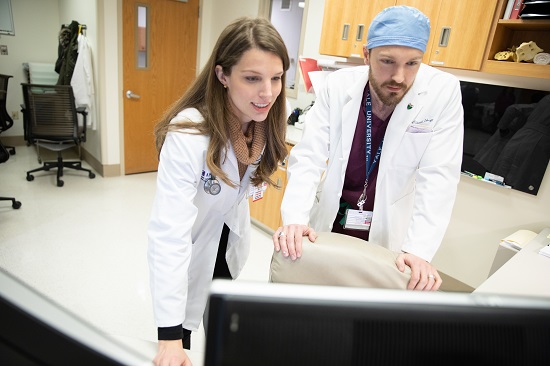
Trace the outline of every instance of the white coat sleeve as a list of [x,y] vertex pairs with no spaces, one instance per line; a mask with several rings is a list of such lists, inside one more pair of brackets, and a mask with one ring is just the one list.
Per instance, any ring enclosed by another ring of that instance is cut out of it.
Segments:
[[150,286],[156,323],[158,327],[168,327],[183,324],[188,290],[188,272],[192,251],[192,230],[198,211],[193,201],[197,191],[197,186],[204,158],[196,143],[197,139],[205,138],[204,136],[175,132],[169,132],[166,138],[161,153],[157,177],[157,189],[148,228],[148,257],[150,277]]
[[329,94],[327,88],[320,88],[314,105],[307,114],[302,138],[298,144],[292,148],[289,157],[289,162],[287,170],[288,180],[281,207],[283,225],[296,224],[308,225],[311,211],[322,176],[327,167],[327,161],[329,157],[329,148],[330,130],[329,126],[330,118]]

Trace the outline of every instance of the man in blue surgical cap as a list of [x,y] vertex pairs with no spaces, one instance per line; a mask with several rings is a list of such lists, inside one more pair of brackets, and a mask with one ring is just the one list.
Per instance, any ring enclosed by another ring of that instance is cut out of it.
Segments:
[[438,290],[442,281],[438,271],[430,263],[439,247],[450,220],[460,174],[463,134],[463,114],[459,81],[456,77],[421,63],[430,34],[429,18],[413,7],[395,6],[384,10],[375,17],[369,28],[367,43],[362,49],[366,66],[346,68],[330,73],[323,87],[316,91],[316,102],[307,115],[302,139],[291,151],[288,169],[288,181],[281,209],[284,226],[278,229],[273,236],[275,249],[291,260],[301,257],[303,235],[314,241],[318,232],[332,231],[364,239],[397,252],[396,267],[403,272],[408,265],[411,271],[408,290]]

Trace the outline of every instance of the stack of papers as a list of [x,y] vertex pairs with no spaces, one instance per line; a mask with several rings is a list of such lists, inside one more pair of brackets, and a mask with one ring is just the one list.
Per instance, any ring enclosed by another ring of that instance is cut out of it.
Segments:
[[522,249],[526,244],[537,236],[535,232],[528,230],[518,230],[516,232],[501,240],[501,245],[509,247],[518,251]]

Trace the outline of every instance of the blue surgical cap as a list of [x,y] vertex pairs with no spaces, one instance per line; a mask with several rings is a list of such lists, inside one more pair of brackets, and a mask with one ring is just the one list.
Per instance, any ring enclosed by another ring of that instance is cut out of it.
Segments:
[[405,46],[415,48],[425,52],[430,32],[429,18],[417,9],[409,6],[393,6],[385,9],[374,18],[369,28],[366,47],[369,49],[382,46]]

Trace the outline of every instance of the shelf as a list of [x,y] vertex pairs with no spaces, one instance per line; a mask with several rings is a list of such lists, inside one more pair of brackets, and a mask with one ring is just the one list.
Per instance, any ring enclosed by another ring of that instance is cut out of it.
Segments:
[[497,24],[510,29],[519,30],[550,31],[550,20],[546,19],[547,20],[538,19],[540,20],[525,20],[521,19],[507,20],[500,19]]
[[519,19],[507,20],[499,19],[494,26],[494,32],[490,38],[489,49],[482,67],[481,71],[491,73],[502,74],[545,79],[550,79],[550,65],[539,65],[531,63],[494,60],[494,55],[498,52],[508,50],[519,45],[524,42],[534,41],[545,52],[550,52],[550,19]]
[[504,74],[528,77],[541,78],[550,79],[550,65],[540,65],[528,63],[520,63],[509,61],[486,60],[482,68],[483,72],[491,73]]

